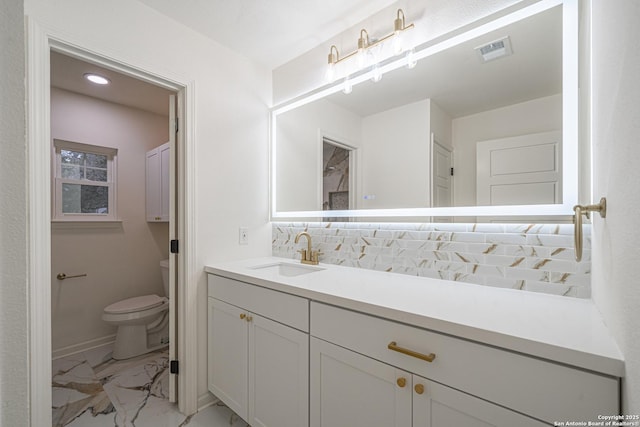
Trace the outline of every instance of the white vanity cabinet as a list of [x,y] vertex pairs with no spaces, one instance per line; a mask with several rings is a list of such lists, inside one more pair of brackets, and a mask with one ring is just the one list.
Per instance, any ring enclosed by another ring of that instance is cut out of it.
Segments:
[[170,213],[170,149],[169,142],[164,144],[151,150],[146,153],[146,216],[148,222],[168,222]]
[[[618,379],[535,358],[329,305],[311,302],[311,427],[330,427],[342,419],[355,420],[344,425],[361,425],[435,427],[452,425],[479,426],[535,426],[551,424],[555,421],[578,420],[597,420],[598,415],[619,412],[619,390]],[[363,419],[368,420],[363,424],[357,424]]]
[[[299,277],[254,268],[281,260],[261,259],[209,270],[208,388],[252,426],[371,427],[514,427],[534,427],[569,421],[597,421],[599,415],[620,413],[620,375],[623,367],[615,351],[599,353],[585,341],[608,349],[614,346],[585,301],[568,301],[544,312],[546,306],[560,301],[542,296],[522,317],[513,322],[540,321],[541,316],[554,316],[558,308],[566,307],[574,318],[588,320],[579,324],[587,331],[575,340],[567,331],[582,332],[570,326],[531,338],[536,329],[521,323],[512,335],[487,328],[486,313],[480,312],[475,324],[472,305],[464,300],[496,305],[496,298],[505,305],[515,302],[512,293],[466,295],[475,289],[454,287],[444,293],[438,282],[425,293],[430,281],[417,283],[415,278],[395,277],[395,286],[415,302],[434,297],[449,310],[468,310],[443,319],[448,312],[424,303],[430,309],[415,315],[424,304],[405,304],[413,309],[390,308],[393,302],[386,301],[388,275],[330,267]],[[561,314],[551,324],[563,326]],[[560,343],[556,336],[566,337]],[[429,320],[428,327],[421,316]]]
[[444,427],[455,426],[476,427],[501,426],[538,427],[547,424],[405,371],[319,339],[311,337],[311,427],[358,426],[411,427]]
[[308,425],[308,393],[309,367],[308,303],[306,299],[209,274],[208,323],[208,389],[253,427],[303,427]]

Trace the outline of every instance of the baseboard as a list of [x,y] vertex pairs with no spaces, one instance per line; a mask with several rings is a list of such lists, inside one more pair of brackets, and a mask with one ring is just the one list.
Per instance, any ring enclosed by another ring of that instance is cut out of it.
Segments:
[[107,345],[114,344],[116,335],[114,334],[76,344],[58,349],[52,351],[52,359],[54,360],[96,348]]
[[220,401],[216,396],[211,393],[207,391],[206,393],[198,397],[198,411],[200,411]]

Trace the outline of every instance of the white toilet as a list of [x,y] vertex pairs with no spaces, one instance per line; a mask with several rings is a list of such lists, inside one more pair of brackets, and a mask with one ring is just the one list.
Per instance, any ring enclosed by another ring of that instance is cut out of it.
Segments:
[[111,304],[104,309],[102,319],[118,328],[112,356],[116,360],[128,359],[152,351],[166,347],[169,342],[168,314],[169,306],[169,260],[162,260],[160,264],[164,289],[166,297],[161,297],[154,294],[130,298]]

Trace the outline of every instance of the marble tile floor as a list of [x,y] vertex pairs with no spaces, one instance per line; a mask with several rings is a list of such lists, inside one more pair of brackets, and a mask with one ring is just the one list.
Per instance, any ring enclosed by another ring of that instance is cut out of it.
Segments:
[[249,427],[246,423],[221,403],[212,405],[191,416],[187,417],[179,412],[176,405],[168,402],[168,350],[161,350],[123,361],[111,360],[111,346],[105,346],[52,361],[52,427],[191,427]]

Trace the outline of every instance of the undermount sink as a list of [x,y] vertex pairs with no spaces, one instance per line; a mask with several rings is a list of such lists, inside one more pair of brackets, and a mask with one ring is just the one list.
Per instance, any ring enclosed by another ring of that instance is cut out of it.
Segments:
[[283,262],[277,262],[268,264],[251,267],[250,268],[254,270],[271,271],[283,276],[289,277],[298,276],[315,272],[324,270],[325,268],[310,265],[300,264],[295,264]]

